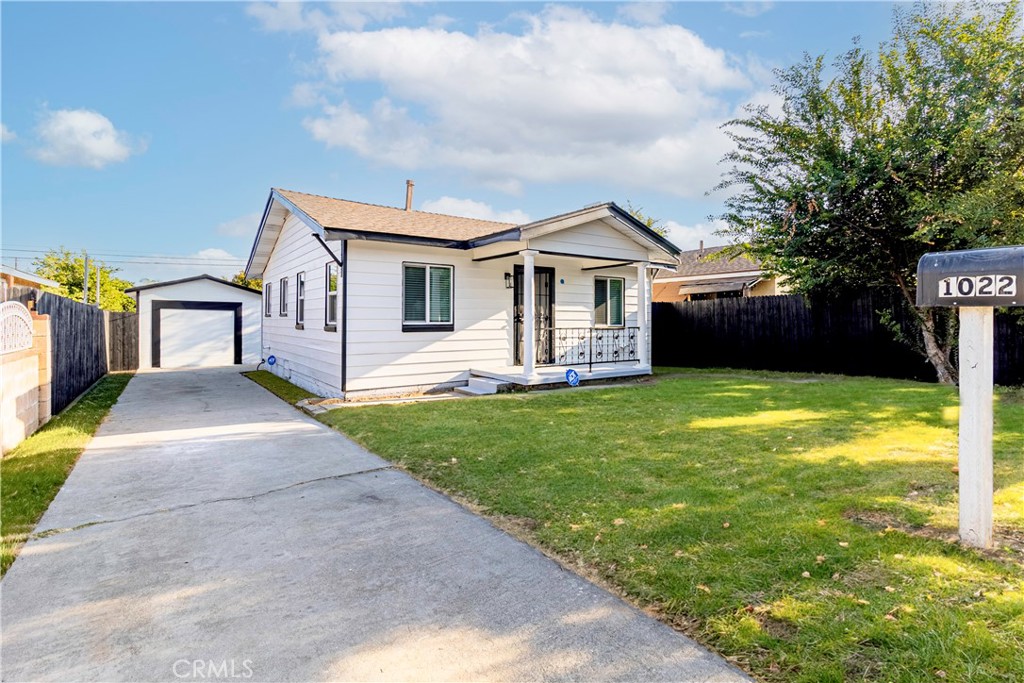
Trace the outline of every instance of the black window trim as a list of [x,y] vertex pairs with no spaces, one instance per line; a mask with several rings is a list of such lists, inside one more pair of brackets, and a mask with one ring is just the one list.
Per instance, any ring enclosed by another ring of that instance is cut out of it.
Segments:
[[273,311],[273,295],[272,282],[267,282],[264,286],[264,295],[265,299],[264,304],[264,317],[272,317]]
[[[402,288],[401,304],[402,332],[453,332],[455,327],[455,268],[453,264],[433,263],[414,261],[403,261],[401,274]],[[428,305],[427,316],[428,320],[424,322],[410,322],[405,320],[405,270],[406,266],[423,267],[427,269],[426,275],[427,289],[426,294]],[[429,322],[429,267],[447,268],[451,271],[450,292],[451,321],[446,323]]]
[[[626,287],[625,278],[612,276],[594,276],[594,286],[596,290],[599,280],[604,281],[606,296],[606,317],[604,322],[599,322],[596,317],[596,308],[594,311],[594,324],[595,328],[611,329],[623,329],[626,325],[626,310],[625,301]],[[617,280],[622,282],[622,321],[619,325],[608,322],[611,318],[610,295],[610,286],[608,283],[612,280]]]
[[[338,304],[340,293],[339,280],[341,276],[341,270],[337,263],[332,261],[325,263],[324,315],[324,331],[332,332],[336,332],[338,328]],[[330,280],[332,267],[337,269],[335,296],[335,302],[334,321],[331,322],[328,315],[330,303]]]
[[279,317],[288,317],[289,313],[288,308],[288,277],[284,276],[279,279],[279,302],[278,313]]
[[295,310],[296,329],[304,329],[305,313],[305,271],[298,271],[296,275],[295,300],[296,305]]

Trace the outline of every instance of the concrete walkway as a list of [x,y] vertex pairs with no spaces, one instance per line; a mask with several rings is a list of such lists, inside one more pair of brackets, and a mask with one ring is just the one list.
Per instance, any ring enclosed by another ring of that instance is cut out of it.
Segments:
[[236,679],[260,681],[369,680],[615,680],[736,681],[748,679],[718,657],[573,574],[274,397],[232,369],[139,373],[130,383],[45,516],[2,583],[3,680],[162,681]]

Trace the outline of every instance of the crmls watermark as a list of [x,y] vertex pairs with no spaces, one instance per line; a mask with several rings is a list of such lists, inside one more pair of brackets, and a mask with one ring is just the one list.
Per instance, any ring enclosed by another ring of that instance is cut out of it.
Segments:
[[175,677],[181,679],[247,679],[253,677],[252,661],[248,659],[239,661],[234,659],[216,661],[212,660],[197,660],[181,659],[174,662],[172,666],[172,671]]

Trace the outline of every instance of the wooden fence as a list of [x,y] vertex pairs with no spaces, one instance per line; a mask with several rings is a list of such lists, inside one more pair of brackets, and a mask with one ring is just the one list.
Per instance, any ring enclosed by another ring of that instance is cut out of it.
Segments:
[[[854,298],[807,300],[799,295],[735,298],[690,302],[654,303],[652,314],[652,353],[654,364],[673,367],[717,367],[862,375],[935,381],[935,373],[924,357],[895,339],[892,333],[880,320],[880,310],[890,310],[898,323],[910,334],[910,313],[903,308],[895,297],[865,294]],[[995,382],[1003,385],[1024,384],[1024,329],[1016,316],[997,315],[995,335]]]
[[110,313],[74,300],[28,287],[13,287],[8,298],[26,303],[34,300],[36,312],[50,316],[51,343],[51,402],[52,414],[56,415],[110,370],[133,370],[138,368],[138,350],[137,315],[133,313]]
[[126,312],[107,312],[107,323],[108,364],[110,371],[122,371],[137,370],[139,362],[138,314]]

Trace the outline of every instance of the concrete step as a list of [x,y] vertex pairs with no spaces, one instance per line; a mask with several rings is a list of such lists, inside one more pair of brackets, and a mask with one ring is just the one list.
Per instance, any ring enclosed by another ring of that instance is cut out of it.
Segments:
[[489,378],[471,376],[468,381],[468,385],[464,387],[456,387],[455,391],[462,394],[469,395],[489,395],[496,394],[500,388],[505,382]]

